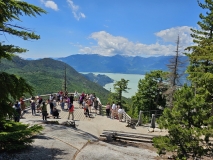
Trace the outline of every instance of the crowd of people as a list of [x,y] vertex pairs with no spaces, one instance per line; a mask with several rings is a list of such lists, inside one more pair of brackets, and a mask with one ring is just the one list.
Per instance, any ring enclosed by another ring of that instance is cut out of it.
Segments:
[[[74,120],[74,106],[73,101],[77,101],[79,105],[78,107],[83,109],[84,113],[85,116],[90,118],[91,116],[92,110],[94,110],[93,114],[97,115],[98,113],[101,114],[101,103],[94,93],[89,94],[85,94],[84,92],[80,94],[76,92],[73,94],[68,95],[68,94],[69,93],[60,91],[56,94],[51,94],[46,101],[41,96],[31,97],[30,102],[30,106],[32,115],[37,115],[37,113],[41,113],[41,116],[43,120],[47,120],[47,118],[51,116],[54,118],[58,118],[60,117],[59,112],[60,114],[60,110],[67,111],[68,115],[67,119],[69,120],[71,114],[71,119]],[[120,105],[113,102],[112,104],[108,103],[107,102],[106,109],[106,116],[112,119],[117,119],[122,122],[122,118],[124,111]],[[15,112],[14,119],[17,122],[19,122],[21,117],[22,118],[25,112],[26,106],[24,99],[25,98],[21,96],[20,101],[16,101],[14,105]],[[48,111],[47,106],[51,107],[49,109],[50,113],[48,113]],[[56,107],[60,106],[60,109]]]
[[121,122],[123,118],[124,109],[122,109],[122,108],[119,104],[115,104],[114,101],[111,106],[109,102],[106,106],[106,116],[112,119],[117,119]]

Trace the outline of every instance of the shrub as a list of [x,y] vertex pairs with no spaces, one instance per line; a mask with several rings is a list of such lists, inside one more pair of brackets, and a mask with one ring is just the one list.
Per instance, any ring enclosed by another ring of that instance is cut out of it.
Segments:
[[1,152],[6,151],[11,151],[20,150],[29,146],[33,141],[32,137],[36,134],[40,133],[40,131],[44,128],[40,125],[35,125],[31,126],[28,124],[23,124],[18,122],[14,122],[9,120],[5,120],[0,122],[0,150]]

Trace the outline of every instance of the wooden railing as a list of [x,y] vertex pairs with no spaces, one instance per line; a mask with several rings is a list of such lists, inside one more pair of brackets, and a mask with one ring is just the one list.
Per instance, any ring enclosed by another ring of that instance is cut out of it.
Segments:
[[130,121],[130,123],[132,118],[125,112],[123,114],[123,120],[126,122]]

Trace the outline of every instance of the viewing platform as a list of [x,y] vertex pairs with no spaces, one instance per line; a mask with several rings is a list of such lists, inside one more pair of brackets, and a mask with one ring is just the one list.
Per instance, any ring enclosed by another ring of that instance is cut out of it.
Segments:
[[[121,132],[127,132],[145,134],[160,135],[164,135],[167,133],[156,128],[155,132],[150,133],[149,130],[149,126],[139,126],[134,128],[127,127],[127,123],[124,119],[121,123],[118,119],[112,119],[106,116],[104,112],[100,115],[98,110],[97,114],[95,114],[95,111],[92,107],[92,111],[90,114],[91,118],[85,116],[84,113],[84,109],[79,105],[77,101],[74,101],[73,106],[74,104],[74,120],[77,128],[86,131],[91,134],[95,135],[96,137],[100,137],[100,136],[104,131],[105,130],[111,130]],[[50,107],[48,103],[47,108],[48,116],[47,121],[58,121],[59,123],[63,123],[68,121],[72,121],[72,120],[68,120],[68,115],[69,113],[67,109],[67,105],[65,105],[64,110],[62,110],[60,105],[59,104],[55,107],[58,109],[59,113],[59,117],[58,119],[53,117],[50,113]],[[20,119],[20,122],[31,123],[44,123],[43,119],[42,118],[42,113],[36,113],[36,115],[32,115],[31,108],[28,108],[22,119]],[[72,116],[70,114],[70,119],[71,119]],[[101,109],[104,111],[104,107]]]

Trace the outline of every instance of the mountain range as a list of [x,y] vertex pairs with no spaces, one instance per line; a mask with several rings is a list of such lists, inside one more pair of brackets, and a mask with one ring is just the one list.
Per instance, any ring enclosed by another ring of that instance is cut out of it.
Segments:
[[[130,57],[118,55],[112,56],[111,57],[98,55],[96,54],[86,54],[84,55],[80,54],[76,54],[61,58],[57,58],[57,59],[66,63],[73,67],[76,71],[81,72],[95,72],[110,73],[114,73],[135,74],[144,74],[153,70],[159,70],[168,71],[168,67],[167,66],[170,62],[171,58],[175,57],[173,56],[168,56],[150,57],[144,58],[146,57],[140,57],[138,56],[134,57]],[[188,63],[188,57],[186,56],[181,56],[181,61],[184,62],[186,67]]]
[[[37,60],[24,60],[19,57],[15,57],[11,60],[13,61],[7,61],[9,60],[2,59],[0,65],[0,72],[5,72],[19,76],[23,77],[30,85],[34,87],[34,95],[53,93],[57,92],[60,90],[64,90],[65,86],[65,67],[66,69],[66,76],[67,82],[66,80],[67,91],[69,92],[73,92],[75,91],[89,93],[95,93],[105,104],[107,101],[107,99],[109,92],[101,86],[100,85],[89,80],[70,66],[63,62],[55,60],[50,58],[46,58]],[[31,95],[26,95],[29,96]]]

